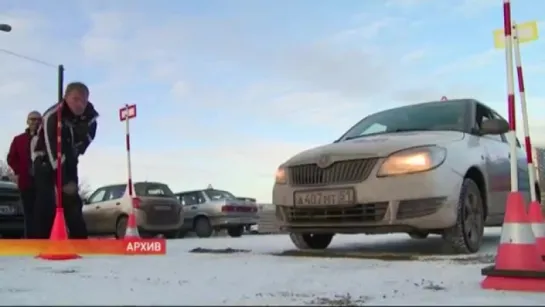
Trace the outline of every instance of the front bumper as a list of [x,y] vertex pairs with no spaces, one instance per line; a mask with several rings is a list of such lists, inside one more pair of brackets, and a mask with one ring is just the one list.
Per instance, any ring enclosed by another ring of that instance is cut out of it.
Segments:
[[275,185],[273,191],[273,202],[276,206],[276,214],[282,229],[289,231],[293,231],[353,233],[365,233],[408,232],[417,229],[426,229],[430,230],[447,228],[455,224],[457,216],[456,209],[463,177],[445,165],[428,172],[399,176],[379,178],[374,176],[375,172],[364,181],[356,184],[327,186],[319,188],[342,188],[351,187],[355,189],[356,204],[347,206],[295,206],[294,201],[294,191],[317,190],[315,186],[306,188],[287,185]]

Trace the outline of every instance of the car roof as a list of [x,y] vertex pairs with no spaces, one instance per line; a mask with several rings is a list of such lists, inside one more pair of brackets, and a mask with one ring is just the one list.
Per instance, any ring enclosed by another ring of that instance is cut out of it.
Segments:
[[174,193],[176,195],[190,193],[200,192],[214,190],[219,191],[223,191],[227,192],[229,191],[218,189],[209,189],[207,188],[205,189],[192,190],[186,191],[182,191]]
[[[125,186],[128,184],[126,183],[121,183],[117,184],[111,184],[98,187],[97,189],[106,188],[114,187],[119,186]],[[134,182],[133,185],[145,183],[151,184],[166,185],[168,185],[167,184],[159,182],[144,181],[140,181],[138,182]]]

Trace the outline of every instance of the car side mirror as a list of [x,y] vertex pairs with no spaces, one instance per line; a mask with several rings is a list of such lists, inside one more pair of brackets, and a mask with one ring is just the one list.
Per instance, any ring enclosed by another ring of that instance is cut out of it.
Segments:
[[509,126],[508,122],[502,119],[488,119],[481,124],[480,133],[482,135],[497,135],[507,133],[509,130]]
[[83,199],[83,203],[86,204],[90,204],[90,203],[89,199],[85,198],[87,199]]

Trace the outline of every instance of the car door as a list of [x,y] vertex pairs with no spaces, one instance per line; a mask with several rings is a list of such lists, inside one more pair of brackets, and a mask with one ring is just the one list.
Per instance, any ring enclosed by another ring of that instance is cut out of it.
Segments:
[[98,211],[99,213],[98,220],[96,223],[99,233],[113,233],[116,229],[117,217],[121,214],[122,210],[122,203],[121,201],[125,193],[126,185],[114,185],[106,188],[106,192],[104,198],[100,204]]
[[86,223],[87,228],[89,232],[94,234],[99,233],[99,229],[98,224],[100,220],[100,211],[99,213],[101,203],[106,196],[107,188],[103,187],[98,189],[92,193],[88,200],[84,205],[82,209],[84,219]]
[[[507,196],[510,190],[510,174],[509,147],[505,135],[485,135],[480,137],[485,153],[484,157],[486,173],[488,196],[488,221],[491,223],[501,223],[505,209],[505,204]],[[502,118],[489,108],[481,104],[477,104],[476,123],[478,127],[486,120],[497,118]]]
[[184,211],[184,225],[191,225],[194,218],[197,214],[198,210],[197,209],[197,202],[194,193],[189,192],[191,193],[183,193],[179,194],[179,198],[180,202],[183,207]]
[[191,223],[196,216],[201,213],[203,208],[201,206],[205,201],[205,199],[200,191],[193,192],[183,193],[183,200],[182,202],[184,206],[184,211],[185,215],[184,218],[186,222]]

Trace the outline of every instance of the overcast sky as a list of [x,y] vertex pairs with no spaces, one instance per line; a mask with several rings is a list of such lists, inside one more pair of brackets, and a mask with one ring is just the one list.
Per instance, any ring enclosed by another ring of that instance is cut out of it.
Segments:
[[[394,106],[438,99],[444,95],[450,98],[474,97],[505,114],[505,59],[502,50],[493,50],[492,31],[502,26],[501,1],[423,0],[312,1],[262,0],[153,1],[143,0],[90,1],[62,0],[1,0],[0,5],[0,23],[11,23],[12,33],[0,33],[0,48],[41,59],[52,64],[65,63],[67,81],[82,80],[91,86],[91,99],[100,113],[98,137],[82,160],[81,175],[92,187],[126,181],[124,126],[118,122],[118,109],[127,102],[138,104],[138,117],[132,125],[134,175],[136,180],[153,180],[166,182],[176,191],[212,186],[270,202],[274,171],[277,166],[298,151],[334,140],[358,120],[373,112]],[[56,100],[56,69],[23,60],[0,52],[0,97],[2,129],[0,133],[0,152],[6,152],[13,136],[24,129],[26,113],[33,109],[43,111]],[[523,51],[532,133],[535,142],[545,142],[544,107],[545,39],[523,45]],[[538,20],[545,9],[545,2],[520,0],[513,3],[514,18],[520,22]]]

